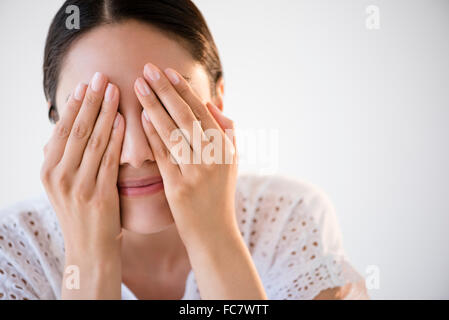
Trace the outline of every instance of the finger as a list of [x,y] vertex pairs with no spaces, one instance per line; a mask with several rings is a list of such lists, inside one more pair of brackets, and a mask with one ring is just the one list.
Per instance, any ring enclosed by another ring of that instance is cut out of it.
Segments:
[[121,152],[124,135],[125,127],[125,122],[122,115],[118,112],[117,112],[114,120],[111,134],[105,151],[102,157],[98,172],[96,179],[96,184],[100,190],[104,190],[117,191],[116,187],[117,183]]
[[237,155],[234,122],[230,119],[223,115],[220,109],[210,102],[206,102],[206,106],[222,129],[225,133],[224,146],[225,163],[230,164],[228,163],[233,163],[236,159]]
[[176,161],[161,139],[158,133],[153,125],[152,121],[147,120],[143,110],[141,117],[142,124],[154,156],[160,170],[163,181],[170,182],[182,175],[181,170]]
[[[228,121],[222,120],[226,123],[223,129],[209,109],[201,100],[186,80],[186,79],[173,69],[168,68],[164,70],[168,78],[182,98],[184,99],[191,108],[195,115],[201,122],[205,135],[210,143],[214,144],[216,148],[223,148],[226,150],[231,151],[231,155],[235,153],[235,139],[230,135],[233,134],[233,130],[229,128],[231,120]],[[203,151],[206,146],[204,142],[202,145]],[[227,136],[230,140],[226,139],[225,132],[228,132]],[[221,136],[220,141],[215,139]],[[221,132],[221,134],[217,133],[217,130]],[[228,157],[227,152],[226,155]]]
[[117,113],[119,98],[119,90],[114,84],[109,83],[107,87],[104,99],[92,133],[89,138],[79,170],[80,174],[89,182],[95,182],[104,153],[110,139],[111,132]]
[[221,110],[212,103],[207,101],[206,106],[223,131],[230,139],[230,140],[235,142],[235,136],[233,133],[234,129],[234,122],[230,119],[225,116],[224,115]]
[[135,83],[134,89],[139,100],[160,138],[166,147],[172,154],[181,166],[185,164],[185,161],[178,161],[183,159],[178,159],[176,153],[172,151],[177,149],[180,144],[184,144],[190,149],[189,137],[185,137],[190,134],[184,129],[178,128],[171,117],[163,107],[154,93],[150,89],[145,79],[139,77]]
[[[192,141],[194,134],[194,130],[198,130],[195,133],[201,136],[199,138],[206,140],[201,124],[197,122],[202,120],[196,118],[188,104],[182,98],[165,75],[157,67],[150,63],[147,63],[144,68],[144,76],[159,99],[179,128],[187,130],[192,139],[188,139],[194,151],[200,151],[196,148],[201,147],[200,143],[193,144]],[[198,142],[202,141],[194,141]]]
[[53,130],[52,136],[44,148],[45,160],[45,165],[51,167],[55,167],[60,161],[64,153],[67,141],[75,119],[79,111],[86,91],[87,85],[83,83],[79,83],[75,90],[70,96],[62,113],[60,120],[56,124]]
[[67,170],[74,170],[78,168],[80,164],[89,138],[92,132],[103,98],[107,80],[106,76],[98,72],[97,72],[92,79],[90,83],[81,106],[81,108],[76,118],[69,136],[65,150],[61,162],[61,166]]
[[196,118],[201,121],[202,126],[203,130],[212,129],[219,129],[218,125],[213,120],[213,118],[206,107],[198,96],[194,91],[185,78],[181,76],[178,72],[171,68],[167,68],[164,72],[178,93],[182,98],[190,107]]

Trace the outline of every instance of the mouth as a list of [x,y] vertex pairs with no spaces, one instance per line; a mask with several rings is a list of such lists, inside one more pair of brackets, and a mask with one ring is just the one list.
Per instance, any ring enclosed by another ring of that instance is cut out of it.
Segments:
[[157,193],[163,189],[163,182],[162,177],[158,176],[157,177],[153,177],[136,180],[130,180],[118,183],[117,185],[120,195],[127,196],[132,196],[147,195]]

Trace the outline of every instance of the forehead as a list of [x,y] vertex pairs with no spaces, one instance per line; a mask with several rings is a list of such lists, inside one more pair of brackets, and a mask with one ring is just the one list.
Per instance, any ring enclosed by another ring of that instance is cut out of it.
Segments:
[[133,91],[134,82],[138,76],[142,75],[144,65],[150,61],[162,70],[168,67],[173,68],[185,76],[191,78],[191,85],[201,97],[209,90],[207,75],[202,66],[195,62],[188,51],[176,40],[166,35],[150,25],[131,20],[122,23],[106,25],[97,27],[83,35],[72,44],[63,62],[59,78],[56,99],[59,106],[75,87],[80,82],[88,83],[95,72],[99,71],[108,76],[110,82],[115,83],[122,92]]

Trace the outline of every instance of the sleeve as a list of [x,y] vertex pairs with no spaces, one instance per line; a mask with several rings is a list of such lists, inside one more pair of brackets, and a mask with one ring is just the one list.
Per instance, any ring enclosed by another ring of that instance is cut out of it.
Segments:
[[[302,299],[312,299],[324,290],[340,287],[351,283],[356,285],[348,287],[357,290],[364,289],[363,279],[350,265],[343,249],[342,236],[337,221],[335,211],[329,199],[320,189],[313,187],[302,193],[292,205],[285,217],[277,239],[272,262],[265,276],[266,289],[269,293],[269,299],[286,299],[291,300]],[[363,296],[363,293],[351,292],[346,292],[342,298],[355,298]]]
[[0,300],[27,300],[54,299],[53,294],[50,286],[46,278],[44,268],[35,247],[35,243],[30,240],[29,232],[23,224],[23,217],[19,214],[6,214],[3,212],[0,216]]
[[5,255],[0,251],[0,300],[36,300],[40,299],[39,295],[36,293],[30,285],[28,278],[25,274],[16,268],[10,261],[6,259]]

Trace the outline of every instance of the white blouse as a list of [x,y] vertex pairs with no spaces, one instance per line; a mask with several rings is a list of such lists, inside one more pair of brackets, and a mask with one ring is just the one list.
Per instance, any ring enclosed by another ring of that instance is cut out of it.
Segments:
[[[342,238],[333,206],[325,194],[315,186],[305,182],[278,176],[241,175],[238,179],[236,194],[236,216],[242,237],[250,252],[269,299],[312,299],[323,290],[363,281],[363,277],[349,265],[342,243]],[[57,217],[45,193],[16,203],[0,210],[0,299],[60,299],[64,264],[64,242]],[[201,299],[192,269],[187,277],[183,299]],[[122,282],[122,299],[136,299],[136,295]],[[360,289],[352,289],[344,298],[357,298],[366,297]]]

